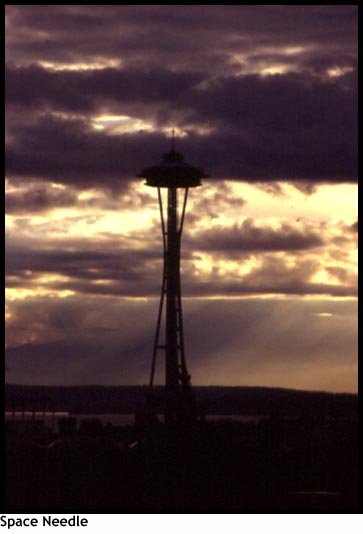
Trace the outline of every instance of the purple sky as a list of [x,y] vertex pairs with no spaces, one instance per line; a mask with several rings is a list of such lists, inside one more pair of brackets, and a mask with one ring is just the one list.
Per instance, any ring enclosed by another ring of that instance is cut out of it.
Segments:
[[188,5],[184,6],[12,5],[6,7],[6,205],[7,333],[6,348],[7,380],[14,383],[65,384],[136,384],[147,383],[161,280],[162,246],[156,194],[135,177],[142,168],[157,162],[169,148],[171,131],[175,127],[176,145],[190,163],[201,167],[212,176],[190,195],[182,251],[182,278],[187,359],[194,384],[261,385],[337,391],[357,391],[356,305],[357,278],[357,6],[353,5]]

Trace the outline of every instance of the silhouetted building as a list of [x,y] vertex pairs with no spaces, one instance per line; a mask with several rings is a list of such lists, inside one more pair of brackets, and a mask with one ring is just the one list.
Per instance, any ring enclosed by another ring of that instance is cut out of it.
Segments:
[[[156,362],[158,353],[162,352],[165,356],[165,394],[162,402],[167,422],[189,418],[194,406],[194,402],[191,387],[191,377],[188,371],[185,357],[180,272],[180,260],[181,240],[189,188],[201,186],[201,179],[207,176],[203,170],[185,163],[183,155],[175,151],[173,145],[171,150],[163,156],[161,163],[150,167],[144,168],[138,176],[146,178],[146,185],[157,188],[162,231],[164,258],[161,293],[153,351],[151,368],[149,397],[150,407],[155,408],[155,397],[153,389]],[[166,299],[165,322],[165,339],[162,339],[161,329],[164,313],[164,303]],[[163,202],[162,189],[166,190],[166,214]],[[179,205],[179,196],[181,201]]]

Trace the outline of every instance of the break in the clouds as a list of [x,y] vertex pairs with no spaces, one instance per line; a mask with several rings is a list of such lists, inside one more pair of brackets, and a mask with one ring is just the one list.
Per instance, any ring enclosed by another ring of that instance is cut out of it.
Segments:
[[171,132],[174,127],[176,145],[190,163],[201,166],[211,178],[205,179],[202,187],[190,192],[182,249],[182,276],[188,356],[194,383],[269,385],[352,391],[356,389],[355,362],[356,237],[357,225],[357,5],[188,5],[184,6],[10,5],[6,6],[6,189],[7,353],[9,380],[33,383],[133,383],[146,381],[162,267],[161,233],[156,194],[135,177],[143,167],[154,163],[169,149]]

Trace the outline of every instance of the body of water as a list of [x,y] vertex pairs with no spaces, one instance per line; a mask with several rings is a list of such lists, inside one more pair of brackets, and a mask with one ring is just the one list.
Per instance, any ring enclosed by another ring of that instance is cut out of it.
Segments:
[[[73,417],[77,419],[78,423],[84,419],[97,418],[104,424],[108,423],[117,426],[125,426],[134,424],[135,420],[134,414],[75,414],[67,412],[37,412],[23,411],[11,412],[5,412],[5,420],[9,421],[13,420],[18,421],[44,421],[45,425],[55,429],[58,419],[65,417]],[[206,421],[213,421],[226,420],[240,422],[251,422],[257,424],[260,420],[269,419],[269,416],[261,415],[262,416],[222,415],[207,415],[205,418]],[[158,415],[159,420],[162,421],[164,416]]]

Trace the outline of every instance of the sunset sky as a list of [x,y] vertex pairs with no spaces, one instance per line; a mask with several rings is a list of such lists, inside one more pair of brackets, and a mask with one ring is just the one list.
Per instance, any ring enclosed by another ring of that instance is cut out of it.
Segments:
[[190,193],[182,246],[182,289],[187,363],[195,385],[241,385],[290,387],[296,389],[357,392],[357,6],[353,5],[33,5],[8,5],[6,9],[6,378],[9,383],[42,384],[143,384],[148,382],[162,271],[162,242],[156,192],[136,176],[142,168],[157,163],[170,147],[171,132],[174,127],[176,147],[190,164],[202,167],[210,177]]

